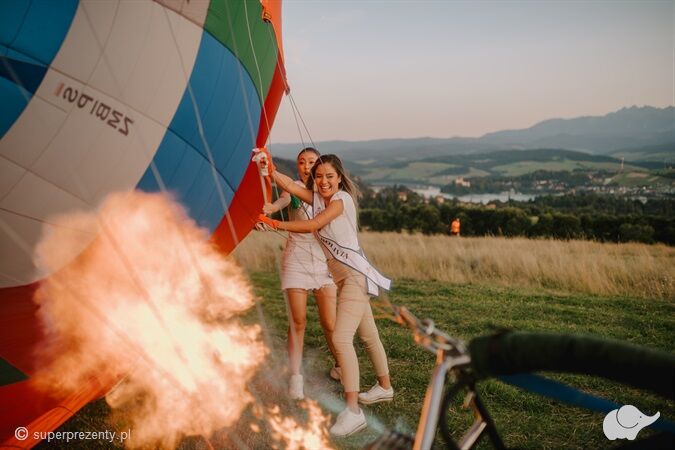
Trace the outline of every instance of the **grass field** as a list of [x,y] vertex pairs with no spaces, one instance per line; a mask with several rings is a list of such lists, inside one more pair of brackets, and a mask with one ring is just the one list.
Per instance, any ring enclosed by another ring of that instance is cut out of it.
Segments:
[[[394,277],[394,287],[389,296],[392,303],[405,305],[420,318],[431,317],[440,328],[455,336],[466,340],[504,328],[519,330],[591,334],[625,341],[671,352],[675,351],[675,304],[671,285],[659,295],[629,294],[625,279],[619,276],[612,279],[617,285],[612,294],[593,293],[572,283],[527,283],[519,276],[494,275],[494,268],[477,278],[445,280],[438,276],[440,272],[457,270],[455,266],[440,268],[437,260],[427,260],[428,268],[419,267],[415,280],[401,276],[395,269],[401,261],[390,255],[375,255],[375,247],[386,239],[392,251],[402,251],[389,236],[372,234],[361,236],[367,251],[384,273]],[[609,448],[617,445],[606,440],[602,431],[603,415],[559,404],[551,400],[530,394],[497,381],[483,381],[477,386],[507,446],[526,448],[574,449]],[[377,322],[387,354],[396,395],[393,402],[365,408],[370,427],[347,439],[332,441],[336,448],[357,449],[374,440],[383,429],[393,427],[413,434],[435,357],[414,343],[408,330],[383,317]],[[260,302],[243,318],[247,322],[262,323],[264,338],[271,351],[263,369],[251,386],[262,404],[279,404],[285,414],[302,417],[303,411],[285,399],[286,375],[285,338],[287,322],[285,306],[274,264],[275,257],[263,252],[276,252],[283,241],[257,238],[241,245],[250,258],[242,262],[247,267],[261,267],[248,273]],[[615,246],[607,248],[572,243],[504,241],[487,242],[493,251],[517,254],[506,265],[519,265],[518,248],[524,253],[536,251],[527,245],[545,245],[549,252],[562,259],[565,254],[583,254],[601,268],[612,260],[623,260],[649,265],[665,280],[673,274],[672,251],[667,248],[648,246]],[[312,304],[308,309],[308,325],[305,343],[306,394],[318,401],[328,414],[342,409],[340,386],[327,378],[331,361],[319,324],[316,309]],[[664,418],[675,420],[675,403],[619,384],[585,376],[548,374],[573,386],[622,404],[634,404],[649,415],[659,411]],[[217,433],[209,441],[216,448],[256,448],[271,448],[276,444],[269,430],[263,426],[256,433],[250,426],[257,421],[249,410],[235,428]],[[105,403],[100,401],[90,405],[63,426],[64,430],[101,430],[112,427],[124,428],[123,418],[111,424]],[[456,407],[450,413],[450,426],[460,434],[472,420],[469,413]],[[371,365],[358,345],[362,388],[367,388],[374,380]],[[464,250],[480,261],[480,242],[463,240]],[[187,438],[181,448],[209,448],[203,438]],[[414,245],[428,251],[440,243],[412,236]],[[383,304],[376,300],[374,304],[380,312]],[[644,429],[639,436],[646,436],[652,431]],[[108,448],[107,444],[98,442],[98,448]],[[492,448],[483,442],[480,448]]]
[[[406,305],[418,316],[434,318],[437,326],[453,335],[467,340],[503,328],[522,330],[593,334],[623,340],[669,351],[675,350],[675,305],[669,300],[648,300],[625,297],[608,297],[555,293],[540,289],[518,289],[443,283],[439,282],[399,280],[391,294],[391,302]],[[480,383],[480,391],[507,445],[530,448],[606,448],[608,443],[602,432],[602,415],[558,404],[495,381]],[[434,361],[434,356],[414,344],[409,331],[389,320],[380,320],[378,324],[383,342],[388,352],[392,377],[397,396],[393,402],[366,408],[371,422],[414,432],[426,387]],[[610,382],[587,377],[566,375],[555,377],[619,403],[633,403],[652,414],[658,409],[664,417],[675,417],[675,404]],[[310,314],[306,347],[313,350],[305,368],[314,384],[310,391],[325,396],[327,391],[332,394],[324,404],[333,404],[341,391],[337,385],[328,381],[324,375],[331,364],[318,324],[316,313],[313,307]],[[285,325],[283,300],[278,290],[278,280],[275,274],[259,273],[251,276],[259,295],[264,299],[263,308],[273,347],[283,352]],[[336,443],[342,448],[360,448],[378,436],[377,427],[371,427],[368,431]],[[374,374],[365,354],[360,351],[361,377],[364,386],[372,383]],[[456,409],[451,416],[452,426],[465,431],[470,418],[468,413]]]
[[412,162],[401,168],[392,168],[388,167],[371,169],[363,178],[368,181],[379,180],[417,180],[423,182],[433,175],[447,168],[456,167],[455,165],[443,163],[431,162]]
[[437,175],[431,176],[428,180],[426,184],[429,184],[441,186],[448,184],[452,182],[459,177],[467,178],[476,177],[483,177],[488,176],[491,174],[484,170],[478,169],[474,167],[469,167],[466,172],[458,174],[441,175]]
[[612,177],[612,182],[622,186],[635,187],[640,186],[653,187],[661,185],[669,186],[672,182],[670,179],[644,172],[624,172],[616,175]]
[[[620,244],[582,241],[536,240],[521,238],[485,237],[453,238],[445,235],[425,236],[419,234],[362,232],[359,238],[370,261],[385,274],[397,280],[403,278],[449,282],[507,286],[517,288],[544,288],[566,292],[668,299],[675,300],[675,249],[664,245]],[[242,266],[251,272],[268,272],[277,270],[277,263],[285,237],[276,233],[252,233],[237,248],[235,256]]]
[[[572,171],[576,169],[589,170],[597,170],[618,171],[620,167],[619,163],[605,162],[577,161],[568,160],[544,162],[536,161],[526,161],[516,162],[509,164],[491,167],[493,171],[501,173],[506,176],[518,176],[538,170],[555,171]],[[624,170],[640,170],[640,168],[626,164]]]
[[402,168],[382,167],[378,167],[368,168],[366,163],[360,163],[365,166],[358,173],[367,181],[371,183],[381,183],[418,184],[427,185],[429,184],[442,186],[451,182],[458,177],[479,177],[491,175],[487,171],[471,167],[462,173],[442,174],[445,169],[459,167],[454,164],[435,162],[412,162]]

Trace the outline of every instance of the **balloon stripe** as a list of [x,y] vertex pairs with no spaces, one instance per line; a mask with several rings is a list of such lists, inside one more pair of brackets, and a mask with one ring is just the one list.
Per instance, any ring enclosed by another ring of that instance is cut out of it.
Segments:
[[[227,2],[212,1],[204,25],[204,29],[220,42],[232,51],[238,57],[249,76],[254,82],[260,104],[262,104],[267,95],[274,72],[277,59],[278,49],[277,42],[266,29],[270,25],[262,20],[262,7],[259,0],[244,0],[248,3],[244,6],[244,1]],[[251,28],[253,47],[250,45],[247,21]],[[259,75],[255,62],[256,57],[260,68]]]
[[[175,193],[177,197],[188,209],[192,217],[201,225],[213,232],[225,213],[223,204],[213,210],[215,192],[217,188],[216,183],[210,173],[207,145],[212,151],[216,172],[223,186],[226,203],[230,203],[248,165],[250,151],[254,144],[253,138],[247,131],[249,118],[241,112],[246,109],[246,103],[254,121],[253,126],[258,130],[261,109],[253,81],[245,76],[242,84],[239,79],[240,61],[208,33],[204,33],[189,82],[197,105],[196,112],[187,88],[153,160],[155,167],[168,190]],[[147,191],[156,191],[161,188],[152,171],[149,167],[136,187]],[[205,142],[200,135],[195,115],[201,118]]]
[[[18,52],[34,59],[46,65],[51,64],[63,41],[70,26],[78,5],[78,0],[64,0],[59,2],[47,1],[33,1],[26,12],[20,27],[11,42],[0,42]],[[6,21],[13,20],[9,17],[0,20],[0,27],[4,26]]]
[[46,70],[53,60],[61,46],[70,27],[77,8],[78,0],[66,0],[57,2],[46,1],[24,2],[9,1],[3,3],[0,15],[0,56],[4,57],[0,62],[0,85],[0,96],[3,100],[3,105],[0,111],[0,139],[4,136],[24,110],[44,77]]
[[92,210],[109,192],[136,187],[151,191],[169,190],[187,207],[192,218],[215,233],[213,239],[228,251],[251,229],[250,219],[257,216],[262,203],[261,184],[256,165],[250,163],[250,153],[257,140],[266,141],[271,124],[261,125],[261,117],[273,118],[281,97],[279,32],[263,21],[259,0],[237,0],[205,2],[163,0],[127,2],[84,0],[0,2],[0,94],[3,100],[0,110],[0,169],[6,177],[0,180],[0,219],[8,225],[0,233],[0,242],[6,251],[0,259],[0,285],[13,287],[0,289],[0,402],[6,407],[0,414],[0,445],[33,446],[37,440],[16,441],[12,431],[19,425],[34,430],[53,430],[108,386],[94,379],[66,398],[53,398],[19,379],[22,373],[30,377],[36,372],[34,350],[42,345],[43,335],[32,298],[39,276],[33,268],[32,250],[52,213]]

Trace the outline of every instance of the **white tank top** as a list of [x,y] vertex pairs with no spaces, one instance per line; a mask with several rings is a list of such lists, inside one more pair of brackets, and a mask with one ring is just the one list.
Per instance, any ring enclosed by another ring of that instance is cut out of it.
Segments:
[[[378,272],[369,262],[361,250],[358,241],[356,210],[354,200],[347,192],[340,190],[331,197],[330,202],[341,200],[343,204],[343,210],[341,214],[315,233],[322,246],[327,259],[334,258],[365,275],[370,295],[378,295],[379,291],[378,286],[388,290],[391,286],[391,281]],[[314,205],[313,212],[319,214],[327,207],[318,193],[314,193],[313,201]]]
[[[329,238],[342,247],[350,249],[359,252],[360,248],[358,240],[358,232],[356,214],[356,207],[353,198],[346,191],[340,190],[331,197],[330,202],[342,200],[343,204],[343,210],[341,214],[326,225],[320,230],[320,234]],[[324,201],[316,191],[314,194],[314,202],[321,202],[322,205]],[[326,248],[322,246],[327,258],[333,257]]]

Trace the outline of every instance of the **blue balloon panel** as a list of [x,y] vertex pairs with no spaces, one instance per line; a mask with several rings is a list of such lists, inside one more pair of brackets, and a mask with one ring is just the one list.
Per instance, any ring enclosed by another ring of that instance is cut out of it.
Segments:
[[[225,47],[208,33],[203,33],[199,51],[188,86],[154,158],[153,163],[166,189],[174,193],[200,225],[213,232],[223,217],[244,175],[256,137],[261,113],[261,103],[254,84],[240,61]],[[136,187],[148,191],[160,191],[160,184],[150,166]]]
[[61,46],[69,29],[78,6],[78,0],[3,0],[0,14],[0,97],[3,103],[0,113],[0,139],[8,131],[25,108],[42,81],[47,70]]

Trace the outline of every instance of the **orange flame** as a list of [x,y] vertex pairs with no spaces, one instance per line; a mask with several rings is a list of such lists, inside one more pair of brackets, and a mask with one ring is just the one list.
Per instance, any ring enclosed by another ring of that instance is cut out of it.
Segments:
[[[113,408],[134,405],[126,410],[133,428],[128,446],[174,447],[185,435],[211,435],[215,430],[232,425],[253,398],[245,387],[268,352],[260,340],[260,326],[242,326],[235,316],[255,304],[253,294],[241,270],[208,242],[208,234],[191,220],[183,209],[166,195],[133,192],[109,195],[97,214],[78,214],[56,218],[56,225],[38,247],[38,260],[43,269],[53,273],[39,289],[36,295],[46,331],[52,342],[38,356],[48,367],[36,377],[41,385],[53,391],[71,392],[94,377],[109,384],[124,374],[124,379],[106,398]],[[87,244],[93,234],[98,236],[74,261],[64,261],[65,256]]]
[[282,448],[290,450],[304,450],[325,449],[332,448],[329,440],[328,429],[330,417],[324,413],[314,400],[304,400],[301,406],[307,409],[308,413],[307,425],[303,427],[294,418],[281,416],[278,405],[268,409],[268,421],[272,430],[272,436],[277,445],[272,448]]

